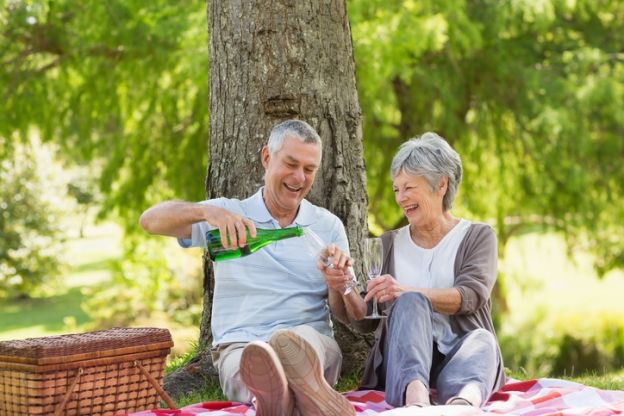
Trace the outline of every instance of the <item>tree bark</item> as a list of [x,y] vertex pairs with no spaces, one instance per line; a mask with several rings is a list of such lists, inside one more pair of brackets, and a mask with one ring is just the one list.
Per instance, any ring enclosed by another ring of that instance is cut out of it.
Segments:
[[[344,0],[316,0],[303,2],[293,0],[255,1],[208,0],[208,22],[210,37],[210,159],[206,182],[207,198],[223,196],[245,198],[256,192],[263,182],[263,170],[259,160],[259,152],[266,143],[270,129],[281,120],[296,118],[309,122],[317,131],[323,140],[323,158],[315,183],[307,199],[313,203],[325,207],[342,219],[346,228],[357,275],[364,276],[362,257],[364,239],[367,235],[367,199],[361,128],[361,115],[356,88],[351,34]],[[351,332],[346,326],[335,324],[336,337],[343,351],[343,374],[350,374],[360,368],[371,340]],[[205,261],[204,308],[200,334],[200,350],[208,348],[211,342],[210,327],[213,290],[213,277],[210,261]],[[188,367],[173,374],[168,379],[182,382],[190,373],[199,373],[198,368],[203,368],[210,355],[202,354]]]

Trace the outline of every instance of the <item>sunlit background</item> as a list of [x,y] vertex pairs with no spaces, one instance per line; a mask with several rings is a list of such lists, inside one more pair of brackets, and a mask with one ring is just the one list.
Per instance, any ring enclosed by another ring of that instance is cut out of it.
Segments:
[[[369,198],[369,226],[374,235],[401,225],[401,214],[394,203],[389,176],[390,157],[402,141],[430,130],[445,136],[462,155],[465,173],[454,214],[491,224],[497,231],[500,245],[499,282],[495,296],[498,331],[507,367],[518,374],[533,376],[582,374],[589,371],[617,375],[624,366],[624,221],[624,17],[624,3],[617,0],[412,1],[352,0],[348,1],[361,106]],[[143,325],[165,326],[174,334],[176,355],[189,350],[198,337],[202,292],[201,250],[181,250],[174,240],[145,235],[137,228],[138,215],[152,203],[171,198],[202,200],[208,156],[208,39],[205,1],[117,0],[98,2],[0,0],[0,341],[118,326]]]

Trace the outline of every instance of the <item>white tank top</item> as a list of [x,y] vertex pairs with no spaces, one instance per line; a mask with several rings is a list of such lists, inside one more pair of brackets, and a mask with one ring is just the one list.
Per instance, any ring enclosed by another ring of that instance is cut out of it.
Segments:
[[[395,237],[394,250],[395,277],[400,284],[421,288],[452,288],[455,280],[454,266],[457,250],[471,224],[468,220],[460,219],[459,223],[452,228],[435,247],[429,249],[423,248],[414,243],[410,235],[409,226],[402,227]],[[446,355],[452,348],[457,340],[457,335],[452,332],[448,315],[434,312],[433,336],[438,345],[439,351]]]

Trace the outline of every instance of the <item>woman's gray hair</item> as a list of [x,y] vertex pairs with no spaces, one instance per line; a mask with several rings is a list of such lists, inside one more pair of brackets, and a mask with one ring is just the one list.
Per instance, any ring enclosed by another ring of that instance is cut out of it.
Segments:
[[428,132],[419,137],[411,139],[403,143],[392,161],[391,174],[393,179],[402,172],[415,176],[421,176],[425,178],[433,191],[438,187],[443,177],[448,177],[448,187],[443,199],[443,208],[445,212],[451,209],[462,177],[462,163],[459,154],[442,137],[435,133]]
[[322,149],[322,142],[320,137],[316,131],[306,122],[299,120],[291,119],[293,120],[287,120],[275,126],[271,131],[267,144],[270,154],[275,154],[280,150],[286,137],[293,137],[304,143],[308,143],[317,144]]

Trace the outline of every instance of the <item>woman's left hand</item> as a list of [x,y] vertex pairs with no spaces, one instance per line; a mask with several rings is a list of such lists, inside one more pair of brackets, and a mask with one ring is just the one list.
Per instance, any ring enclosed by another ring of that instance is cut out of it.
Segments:
[[380,303],[392,301],[398,298],[402,294],[403,290],[396,280],[390,274],[386,274],[369,281],[367,285],[367,293],[364,300],[368,301],[374,298]]

